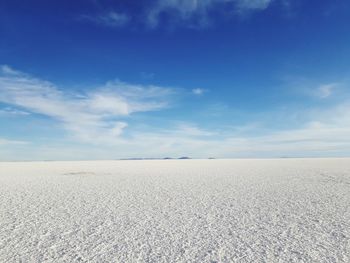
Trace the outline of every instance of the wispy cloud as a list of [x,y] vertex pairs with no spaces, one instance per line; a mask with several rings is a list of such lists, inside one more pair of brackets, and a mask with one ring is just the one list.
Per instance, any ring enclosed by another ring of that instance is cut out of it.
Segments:
[[[83,15],[79,17],[83,20],[93,22],[97,24],[113,27],[120,27],[128,25],[132,23],[145,26],[147,28],[157,28],[161,26],[172,27],[180,26],[190,28],[201,28],[209,26],[215,23],[224,13],[226,17],[240,16],[244,14],[267,9],[273,1],[273,0],[192,0],[153,0],[144,5],[140,5],[140,9],[137,12],[131,13],[121,7],[118,9],[110,9],[100,14],[90,15]],[[289,2],[289,0],[275,0],[284,3]]]
[[[288,88],[286,89],[292,92],[292,93],[313,98],[318,99],[326,99],[336,94],[340,95],[346,91],[345,87],[349,81],[346,79],[338,80],[321,80],[323,81],[303,77],[297,76],[289,76],[284,79],[285,84],[284,85]],[[341,99],[341,97],[338,98]]]
[[150,27],[158,27],[161,15],[166,14],[172,17],[176,21],[182,23],[182,22],[189,26],[201,27],[209,25],[211,23],[210,12],[213,8],[224,10],[230,9],[232,10],[231,14],[246,12],[247,11],[262,10],[267,8],[271,2],[271,0],[208,0],[198,1],[194,0],[190,1],[182,0],[160,0],[155,2],[152,8],[150,8],[147,14],[147,22]]
[[338,83],[332,83],[328,84],[325,84],[318,87],[315,91],[315,95],[318,97],[323,99],[328,97],[331,96],[334,91],[339,85]]
[[27,116],[31,114],[29,112],[14,108],[10,107],[6,107],[1,109],[0,110],[0,117],[1,115],[8,116]]
[[[313,156],[331,156],[350,155],[350,116],[350,101],[345,101],[341,103],[331,106],[327,108],[319,109],[314,108],[306,110],[301,110],[305,117],[305,121],[283,129],[270,128],[260,120],[258,126],[256,122],[249,123],[242,126],[233,126],[229,128],[218,127],[214,130],[212,129],[206,130],[194,124],[186,124],[180,125],[168,132],[161,132],[157,131],[150,133],[144,133],[136,132],[125,144],[129,144],[146,149],[152,145],[157,145],[154,156],[158,150],[158,154],[169,155],[193,155],[197,157],[208,157],[208,155],[220,157],[275,157],[288,156],[292,157]],[[295,110],[291,110],[291,112],[286,112],[286,116]]]
[[[5,107],[3,111],[10,111],[19,108],[28,112],[45,115],[60,124],[76,140],[64,139],[66,148],[59,146],[61,152],[54,152],[55,145],[46,145],[45,151],[60,159],[68,158],[70,151],[79,152],[84,156],[91,158],[154,157],[167,156],[178,156],[187,155],[196,157],[257,157],[302,156],[317,156],[350,155],[350,103],[347,99],[327,107],[303,109],[298,110],[305,118],[296,124],[286,125],[283,129],[269,127],[261,117],[243,125],[231,126],[227,123],[208,129],[194,122],[178,121],[170,121],[170,125],[162,126],[143,123],[151,129],[145,129],[138,127],[128,128],[129,119],[135,112],[147,112],[165,109],[169,104],[174,91],[168,88],[153,86],[134,85],[118,81],[111,81],[102,86],[86,92],[70,92],[59,88],[51,83],[14,70],[7,66],[0,74],[0,102],[10,105]],[[37,145],[23,145],[23,141],[0,139],[0,145],[8,145],[7,152],[11,150],[12,145],[19,147],[26,147],[27,151],[32,152],[37,151]],[[75,142],[85,142],[83,148],[75,148],[68,143]],[[285,118],[295,112],[295,108],[284,113]],[[37,153],[38,158],[47,158],[41,153]],[[118,152],[114,151],[118,146]]]
[[84,15],[80,16],[80,19],[92,22],[96,24],[97,24],[110,27],[120,27],[125,25],[129,22],[130,18],[126,13],[123,13],[112,11],[97,15]]
[[0,146],[3,145],[24,145],[29,143],[25,141],[15,140],[10,140],[2,138],[0,138]]
[[204,94],[205,90],[200,88],[194,88],[196,89],[192,89],[192,93],[195,95],[199,96]]
[[[119,120],[122,117],[128,116],[133,113],[159,110],[168,106],[168,98],[172,92],[172,89],[153,86],[134,85],[118,81],[113,81],[86,93],[72,93],[60,89],[50,82],[38,79],[23,73],[14,70],[7,66],[1,68],[0,75],[0,101],[9,105],[20,107],[30,112],[44,115],[60,121],[65,129],[69,131],[77,138],[84,141],[112,141],[118,137],[127,126],[127,122]],[[11,73],[16,71],[16,75]]]
[[140,75],[142,79],[144,79],[149,80],[154,79],[155,75],[155,73],[149,72],[141,72]]
[[350,131],[350,126],[342,124],[333,126],[325,123],[314,123],[310,122],[298,128],[281,131],[272,131],[260,136],[253,135],[248,137],[241,133],[240,134],[221,132],[216,133],[195,128],[180,128],[167,131],[143,132],[135,131],[132,136],[127,139],[123,139],[118,142],[118,147],[123,150],[121,155],[115,157],[156,157],[173,156],[173,157],[186,155],[194,157],[205,158],[210,156],[221,157],[284,157],[333,156],[350,155],[350,140],[348,135]]
[[269,6],[272,1],[273,0],[236,0],[238,7],[242,10],[261,10],[265,9]]
[[14,69],[7,65],[0,65],[0,72],[4,73],[2,74],[13,75],[17,75],[21,74],[20,72]]
[[206,130],[198,127],[197,125],[189,123],[182,123],[179,125],[174,129],[170,132],[171,134],[182,135],[191,137],[192,136],[198,137],[207,136],[212,136],[216,134],[217,135],[215,132]]

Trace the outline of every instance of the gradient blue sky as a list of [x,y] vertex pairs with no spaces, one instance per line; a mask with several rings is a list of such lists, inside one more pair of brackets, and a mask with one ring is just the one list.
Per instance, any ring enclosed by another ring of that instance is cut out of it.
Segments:
[[89,0],[63,1],[5,0],[0,2],[0,160],[81,159],[106,159],[140,157],[190,156],[199,158],[214,157],[287,157],[350,156],[350,2],[346,0],[217,0],[189,1],[171,0],[133,1]]

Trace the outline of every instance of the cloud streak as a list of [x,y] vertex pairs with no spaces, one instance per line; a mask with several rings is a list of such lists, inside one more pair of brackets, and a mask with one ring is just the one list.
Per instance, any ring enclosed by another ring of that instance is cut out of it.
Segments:
[[[274,157],[289,156],[293,157],[312,156],[333,156],[350,155],[350,101],[345,100],[335,105],[323,109],[311,108],[307,110],[299,109],[304,118],[296,126],[283,129],[271,128],[264,124],[263,117],[259,119],[259,125],[256,124],[256,120],[243,126],[229,126],[225,123],[214,128],[205,129],[195,123],[174,120],[170,122],[170,126],[156,125],[145,122],[142,127],[136,125],[132,128],[128,128],[131,116],[138,112],[148,112],[162,110],[168,107],[175,90],[169,88],[154,86],[135,85],[119,81],[111,81],[100,87],[84,92],[76,92],[63,90],[51,83],[20,72],[7,66],[1,67],[0,78],[0,101],[6,105],[1,111],[8,112],[19,110],[30,113],[40,114],[46,116],[60,124],[73,138],[60,140],[67,147],[50,145],[41,146],[46,152],[50,152],[58,159],[70,158],[68,152],[81,152],[81,158],[104,159],[132,157],[149,157],[180,156],[187,155],[195,157]],[[9,147],[7,152],[11,151],[12,144],[27,150],[29,156],[41,148],[36,145],[26,145],[24,141],[0,139],[0,145]],[[75,148],[68,142],[85,142]],[[42,153],[37,153],[37,158],[46,159]],[[294,109],[283,114],[295,113]],[[53,154],[55,146],[59,151]]]
[[10,140],[2,138],[0,138],[0,146],[7,145],[24,145],[29,143],[25,141],[15,140]]
[[111,27],[121,27],[127,25],[130,20],[130,18],[127,14],[113,11],[112,11],[94,16],[92,15],[83,15],[79,17],[82,21],[83,20],[89,21],[98,25],[106,26]]
[[0,116],[27,116],[31,114],[29,112],[14,108],[8,107],[4,107],[6,108],[0,109]]
[[334,91],[339,85],[338,83],[330,83],[332,84],[327,84],[319,86],[316,91],[315,95],[320,98],[323,99],[327,98],[327,97],[331,96]]
[[[50,82],[38,79],[31,76],[14,70],[7,66],[2,66],[0,73],[0,102],[10,105],[23,108],[27,111],[47,116],[61,122],[64,128],[69,131],[78,139],[84,141],[112,141],[120,136],[128,124],[124,121],[120,121],[120,117],[126,117],[137,112],[143,112],[159,110],[168,106],[167,98],[172,94],[172,89],[153,86],[134,85],[118,81],[109,82],[103,86],[91,91],[84,93],[78,93],[63,91]],[[2,111],[7,111],[6,108]]]
[[196,89],[192,89],[192,93],[195,95],[199,96],[204,94],[205,90],[204,90],[200,88],[194,88]]
[[190,27],[195,19],[195,25],[200,27],[205,26],[210,24],[210,13],[213,9],[220,10],[232,10],[231,14],[235,14],[266,9],[272,1],[270,0],[204,0],[200,1],[192,0],[189,1],[185,0],[160,0],[155,2],[154,6],[149,11],[147,15],[147,22],[150,27],[157,27],[160,22],[160,17],[164,14],[171,16],[175,20],[179,22],[183,22]]
[[[149,29],[153,29],[165,26],[173,28],[179,26],[198,29],[212,25],[223,14],[227,17],[241,16],[250,13],[265,10],[270,6],[273,0],[186,0],[154,0],[147,3],[147,5],[140,5],[139,11],[132,13],[128,12],[126,8],[119,7],[119,9],[113,8],[107,9],[106,11],[96,15],[84,15],[80,16],[81,20],[89,21],[99,25],[110,27],[118,28],[132,24],[140,26],[141,25]],[[284,4],[290,0],[274,0],[284,3]]]

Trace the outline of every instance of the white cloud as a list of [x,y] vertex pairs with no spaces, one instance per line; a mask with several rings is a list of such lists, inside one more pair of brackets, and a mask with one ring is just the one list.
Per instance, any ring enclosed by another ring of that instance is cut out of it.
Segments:
[[169,88],[165,88],[154,86],[131,85],[120,81],[109,82],[105,85],[87,93],[74,93],[59,89],[50,82],[41,80],[22,73],[12,74],[12,70],[9,66],[1,68],[0,75],[0,102],[25,109],[30,112],[44,115],[60,121],[65,129],[71,132],[74,136],[83,141],[100,142],[111,142],[120,136],[123,130],[127,127],[127,122],[118,120],[122,117],[128,116],[133,113],[158,110],[168,106],[167,99],[172,92]]
[[[174,120],[168,129],[147,123],[151,128],[146,131],[142,128],[130,129],[126,136],[123,132],[127,127],[129,121],[127,117],[137,112],[145,112],[164,109],[173,93],[171,89],[154,86],[133,85],[118,81],[112,81],[91,91],[83,93],[75,93],[60,89],[53,84],[16,71],[14,75],[10,67],[2,68],[0,76],[0,102],[10,105],[11,110],[18,106],[26,111],[44,115],[56,120],[79,141],[88,142],[82,146],[69,145],[70,140],[61,140],[66,144],[56,151],[48,149],[55,146],[47,145],[46,151],[40,152],[38,145],[20,146],[26,142],[0,139],[1,150],[4,156],[13,149],[13,145],[17,147],[27,147],[27,157],[36,152],[37,158],[42,159],[50,158],[44,154],[49,153],[57,159],[73,158],[69,152],[77,152],[81,154],[80,158],[90,158],[105,159],[129,157],[150,157],[179,156],[206,157],[210,156],[219,157],[268,157],[291,156],[331,156],[350,155],[350,102],[345,100],[337,105],[322,109],[312,108],[307,110],[299,109],[304,119],[292,127],[281,129],[266,127],[263,116],[243,126],[218,126],[213,129],[204,129],[194,123],[178,122],[174,125]],[[282,113],[287,116],[295,113],[295,109]],[[7,144],[9,149],[3,150]],[[12,156],[17,157],[13,151]]]
[[240,8],[245,10],[249,10],[254,9],[252,10],[261,9],[266,9],[272,1],[273,0],[238,0],[237,3]]
[[[121,27],[130,24],[129,22],[136,22],[136,24],[143,24],[150,28],[155,28],[159,26],[163,15],[167,16],[167,26],[175,26],[181,24],[184,26],[192,28],[198,28],[205,27],[212,24],[214,17],[211,13],[218,11],[219,12],[225,12],[226,16],[242,15],[248,12],[263,10],[269,7],[269,6],[273,0],[155,0],[148,3],[147,7],[142,7],[140,11],[128,14],[126,10],[115,10],[109,11],[96,15],[83,15],[79,17],[80,19],[111,27]],[[289,0],[277,0],[283,3],[289,2]]]
[[209,12],[215,7],[220,7],[223,9],[231,9],[233,14],[235,10],[241,13],[246,11],[261,10],[266,9],[273,0],[203,0],[199,1],[195,0],[158,0],[154,6],[149,11],[147,16],[147,20],[148,24],[152,27],[158,26],[160,16],[164,13],[171,14],[175,18],[180,21],[187,22],[187,25],[189,25],[189,21],[194,18],[196,18],[198,26],[204,26],[210,24]]
[[1,65],[0,68],[0,72],[4,73],[5,74],[12,75],[16,75],[20,74],[20,72],[13,69],[7,65]]
[[[248,135],[237,126],[230,130],[223,130],[218,128],[215,132],[211,130],[205,130],[193,123],[182,123],[170,129],[163,129],[156,127],[151,131],[132,130],[129,136],[111,137],[109,133],[107,139],[115,138],[115,140],[103,145],[86,144],[77,147],[67,144],[38,146],[33,144],[33,148],[21,149],[20,153],[25,160],[29,156],[38,159],[107,159],[137,157],[173,157],[186,156],[204,158],[211,156],[216,157],[291,157],[350,156],[350,117],[348,113],[350,109],[350,104],[343,104],[320,112],[304,113],[310,116],[310,120],[299,127],[282,130],[270,130],[261,135]],[[14,147],[9,147],[7,151],[2,154],[2,159],[16,159],[16,153],[10,151]],[[250,129],[260,128],[255,125],[251,125]],[[118,127],[116,131],[118,136],[120,131]],[[27,150],[27,155],[23,153]]]
[[195,95],[199,95],[198,96],[203,94],[203,93],[206,91],[200,88],[194,88],[196,89],[192,89],[192,93]]
[[170,133],[171,134],[187,136],[191,137],[192,136],[198,137],[205,136],[211,136],[215,135],[215,133],[211,131],[205,130],[201,128],[200,128],[196,125],[189,123],[181,123],[178,127],[168,132],[168,134]]
[[[186,155],[188,156],[205,158],[209,156],[222,157],[280,157],[287,156],[291,157],[324,156],[342,156],[350,155],[350,114],[350,103],[344,103],[327,109],[306,111],[304,113],[309,120],[304,123],[300,123],[298,127],[291,128],[282,130],[278,129],[265,129],[262,135],[257,135],[264,126],[257,123],[247,124],[242,127],[232,127],[226,130],[219,127],[214,130],[205,130],[193,124],[184,123],[179,125],[173,129],[165,130],[156,130],[152,132],[142,132],[136,131],[126,140],[121,141],[120,144],[123,149],[124,156],[137,157],[148,156],[146,157],[179,156]],[[136,155],[130,150],[135,148],[139,149]],[[255,132],[244,132],[248,130],[259,129]]]
[[299,95],[307,96],[312,98],[323,99],[329,98],[337,92],[339,92],[343,94],[347,92],[345,88],[348,81],[345,78],[341,81],[336,81],[328,82],[316,80],[298,76],[293,76],[291,77],[286,77],[284,80],[288,89]]
[[27,144],[29,143],[25,141],[15,140],[10,140],[2,138],[0,138],[0,146],[5,145],[22,145]]
[[0,117],[1,115],[8,116],[27,116],[31,114],[29,112],[14,108],[10,107],[6,107],[1,109],[0,110]]
[[316,90],[315,95],[318,97],[323,99],[328,97],[331,96],[334,91],[339,85],[338,83],[330,83],[332,84],[327,84],[319,86]]
[[95,16],[90,15],[86,15],[80,16],[81,19],[90,21],[95,23],[98,24],[111,27],[120,27],[125,25],[129,22],[130,18],[127,14],[113,11],[111,11],[106,13]]
[[155,75],[155,73],[147,72],[141,72],[140,74],[141,78],[149,80],[154,79]]

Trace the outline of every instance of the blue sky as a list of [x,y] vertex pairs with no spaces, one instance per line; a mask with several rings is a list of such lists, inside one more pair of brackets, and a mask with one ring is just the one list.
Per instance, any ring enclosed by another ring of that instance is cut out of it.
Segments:
[[187,1],[174,0],[130,1],[95,0],[73,1],[30,1],[5,0],[0,3],[0,160],[24,160],[107,159],[141,157],[189,156],[198,158],[215,157],[293,157],[350,156],[350,2],[345,0],[308,1],[304,0],[219,0]]

